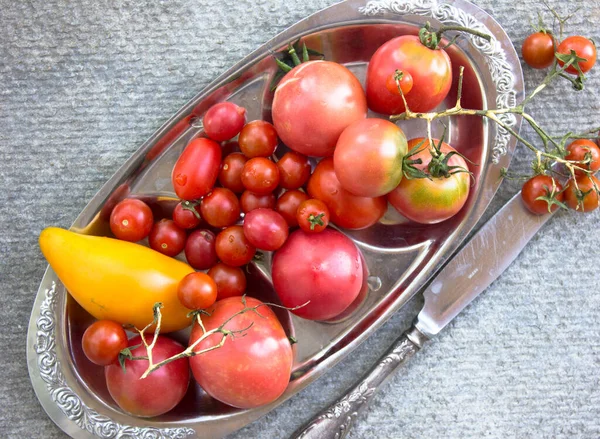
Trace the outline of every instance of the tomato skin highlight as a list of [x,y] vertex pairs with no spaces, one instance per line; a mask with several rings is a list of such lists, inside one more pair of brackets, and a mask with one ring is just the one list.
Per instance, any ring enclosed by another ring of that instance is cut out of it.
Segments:
[[[597,57],[597,51],[593,42],[587,38],[580,36],[569,36],[562,41],[559,45],[557,51],[562,54],[570,54],[571,50],[575,51],[578,57],[585,59],[587,61],[581,61],[578,63],[581,70],[584,73],[588,72],[595,64]],[[566,72],[575,75],[579,75],[573,64],[565,69]],[[561,67],[565,64],[558,59],[558,63]]]
[[524,41],[522,47],[522,55],[525,62],[531,67],[537,69],[543,69],[549,67],[553,62],[555,58],[555,47],[552,35],[545,32],[536,32],[529,35]]
[[221,148],[219,144],[212,140],[204,138],[196,138],[189,143],[177,161],[173,169],[172,176],[172,182],[175,192],[179,198],[190,201],[199,199],[210,192],[216,181],[219,173],[221,160]]
[[[556,192],[554,196],[558,202],[562,202],[564,198],[563,188],[562,185],[551,177],[546,175],[538,175],[529,179],[523,186],[521,192],[522,199],[525,206],[531,213],[538,215],[543,215],[549,213],[548,208],[548,203],[543,200],[537,200],[538,197],[547,196],[552,193],[553,189]],[[553,204],[550,211],[553,212],[559,208],[558,204]]]

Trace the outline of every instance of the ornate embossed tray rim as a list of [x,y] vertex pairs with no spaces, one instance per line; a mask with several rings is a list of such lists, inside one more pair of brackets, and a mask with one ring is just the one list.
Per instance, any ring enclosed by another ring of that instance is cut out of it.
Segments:
[[[479,177],[477,198],[472,202],[468,213],[437,252],[438,257],[424,263],[424,269],[412,279],[407,289],[385,305],[366,327],[350,328],[343,335],[351,340],[337,351],[329,353],[314,364],[306,364],[295,370],[292,382],[284,395],[273,404],[253,410],[238,411],[201,422],[180,420],[159,422],[131,417],[90,397],[90,390],[85,383],[72,379],[72,364],[57,347],[67,345],[66,335],[56,329],[64,326],[65,316],[59,311],[65,302],[65,289],[49,268],[41,283],[33,309],[28,332],[28,366],[33,386],[42,405],[48,414],[66,433],[75,438],[95,437],[110,438],[152,438],[219,437],[236,430],[258,418],[308,385],[355,348],[413,296],[455,250],[477,221],[493,196],[500,180],[500,169],[508,166],[515,143],[508,134],[486,125],[486,143],[491,149]],[[84,210],[75,223],[74,227],[83,227],[89,224],[109,195],[123,180],[127,173],[142,163],[146,155],[169,130],[185,115],[189,115],[200,102],[226,84],[255,59],[262,58],[302,36],[337,27],[402,21],[418,25],[430,20],[435,23],[458,24],[494,35],[491,43],[470,35],[459,40],[458,45],[470,45],[482,54],[490,76],[482,80],[489,86],[497,107],[513,106],[523,93],[523,80],[517,56],[507,36],[497,23],[485,12],[464,0],[449,0],[445,2],[426,0],[385,0],[365,2],[360,0],[349,0],[323,10],[299,22],[270,41],[227,71],[191,101],[152,136],[105,185]],[[519,121],[510,115],[505,115],[505,121],[512,126],[518,125]]]

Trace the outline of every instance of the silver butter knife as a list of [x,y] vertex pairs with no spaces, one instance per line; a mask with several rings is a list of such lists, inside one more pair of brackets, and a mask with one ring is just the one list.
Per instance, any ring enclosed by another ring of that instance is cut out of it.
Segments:
[[504,272],[539,229],[552,215],[537,216],[532,214],[522,205],[520,192],[507,203],[474,235],[439,273],[424,291],[424,305],[412,326],[400,336],[367,374],[343,396],[319,414],[292,436],[299,439],[340,439],[346,436],[353,422],[362,410],[366,408],[378,389],[430,339],[438,333],[496,279]]

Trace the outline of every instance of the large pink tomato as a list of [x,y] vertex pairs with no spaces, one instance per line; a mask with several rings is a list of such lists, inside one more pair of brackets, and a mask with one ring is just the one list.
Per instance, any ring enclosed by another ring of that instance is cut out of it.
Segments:
[[333,229],[328,228],[319,233],[308,234],[301,230],[292,233],[282,248],[274,254],[272,266],[272,277],[274,287],[283,305],[291,308],[302,306],[292,312],[301,317],[312,320],[329,320],[341,314],[356,298],[361,290],[363,279],[363,267],[360,252],[353,242],[343,234]]
[[[388,194],[388,199],[397,211],[410,220],[424,224],[434,224],[448,219],[460,211],[467,199],[469,194],[471,179],[466,161],[459,155],[454,154],[448,160],[448,167],[459,167],[452,170],[449,176],[443,176],[431,175],[431,179],[427,178],[403,178],[397,188]],[[409,140],[408,145],[409,151],[421,143],[417,154],[410,156],[411,160],[421,160],[422,164],[415,164],[414,167],[430,174],[429,165],[432,160],[430,142],[422,138],[418,138]],[[446,143],[442,143],[440,150],[444,154],[457,151]],[[463,168],[465,172],[457,172]],[[434,139],[435,144],[440,142]]]
[[367,71],[366,90],[368,105],[370,109],[376,112],[389,115],[403,113],[405,109],[401,95],[390,89],[389,84],[396,70],[407,72],[412,76],[413,83],[412,87],[405,97],[410,110],[416,112],[424,112],[431,111],[443,101],[449,92],[452,82],[452,71],[450,58],[443,49],[430,49],[421,43],[418,36],[406,35],[390,40],[379,47],[370,60]]
[[376,197],[384,195],[393,190],[399,183],[402,177],[402,160],[407,151],[407,139],[402,130],[394,124],[386,120],[369,118],[354,123],[344,130],[337,143],[333,159],[335,173],[343,188],[356,195],[364,197]]
[[[273,311],[257,299],[246,297],[246,307],[260,306],[255,311],[247,311],[234,317],[224,325],[224,330],[239,331],[234,337],[228,337],[222,347],[191,357],[190,363],[194,377],[203,389],[214,398],[226,404],[240,408],[252,408],[267,404],[277,399],[286,389],[290,379],[293,360],[293,352],[286,334]],[[208,310],[209,316],[202,316],[203,323],[207,331],[218,328],[235,314],[245,308],[240,296],[219,300]],[[198,344],[194,350],[196,352],[218,345],[223,335],[218,333],[210,336]],[[198,340],[203,334],[202,328],[196,323],[191,331],[190,344]]]
[[274,125],[281,140],[290,148],[304,155],[321,157],[332,155],[339,136],[348,125],[367,116],[366,96],[360,83],[350,70],[338,63],[326,61],[309,61],[296,67],[288,73],[277,86],[272,105],[272,116]]

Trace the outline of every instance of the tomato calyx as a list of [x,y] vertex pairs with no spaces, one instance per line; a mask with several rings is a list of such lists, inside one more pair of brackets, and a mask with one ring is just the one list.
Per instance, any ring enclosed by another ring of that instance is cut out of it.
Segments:
[[[562,72],[558,75],[570,81],[572,85],[575,90],[579,91],[583,90],[584,86],[584,82],[586,78],[579,64],[581,62],[586,62],[587,59],[578,56],[575,50],[571,49],[569,54],[567,54],[556,52],[555,57],[563,64],[561,67]],[[577,72],[577,77],[574,79],[565,74],[564,71],[569,67],[574,68]]]
[[[552,207],[556,205],[560,208],[567,209],[569,208],[566,205],[558,199],[558,195],[562,194],[567,188],[561,190],[556,184],[555,178],[552,178],[552,188],[550,188],[546,185],[542,186],[547,193],[534,199],[537,201],[543,201],[547,203],[548,207],[548,213],[552,213]],[[585,196],[583,194],[583,199]]]
[[489,42],[491,40],[491,36],[473,29],[468,28],[461,26],[442,26],[436,31],[432,30],[430,22],[426,22],[424,26],[419,31],[419,38],[421,43],[426,47],[432,50],[444,49],[454,44],[458,36],[454,36],[450,42],[442,47],[440,45],[443,33],[449,31],[458,31],[472,34],[484,39]]
[[317,215],[315,215],[311,213],[308,217],[308,219],[307,219],[310,224],[310,230],[314,230],[316,226],[324,226],[325,224],[323,220],[323,218],[325,215],[325,213],[321,213]]
[[133,346],[130,346],[120,351],[118,357],[118,361],[124,373],[126,372],[126,360],[148,360],[148,356],[134,356],[132,351],[142,346],[142,344],[138,344]]
[[444,140],[440,140],[438,144],[431,142],[432,147],[429,150],[431,156],[431,160],[428,165],[426,171],[413,166],[423,164],[422,159],[411,159],[411,157],[423,151],[426,140],[423,140],[414,146],[403,159],[403,173],[406,178],[411,179],[425,178],[432,180],[435,178],[449,178],[454,174],[463,172],[473,175],[469,170],[461,166],[457,166],[449,165],[449,160],[453,155],[457,155],[470,163],[475,164],[456,151],[452,151],[446,154],[441,151],[441,146]]
[[[279,69],[272,82],[270,90],[274,91],[278,83],[282,78],[283,76],[294,68],[302,63],[310,61],[312,57],[319,59],[324,59],[325,55],[313,49],[307,47],[304,42],[300,46],[300,38],[296,42],[288,44],[288,48],[276,54],[272,55]],[[301,60],[298,54],[301,53],[302,58]]]
[[196,219],[201,220],[201,217],[199,213],[196,208],[201,203],[190,201],[185,200],[181,202],[181,204],[183,209],[192,212],[196,218]]

